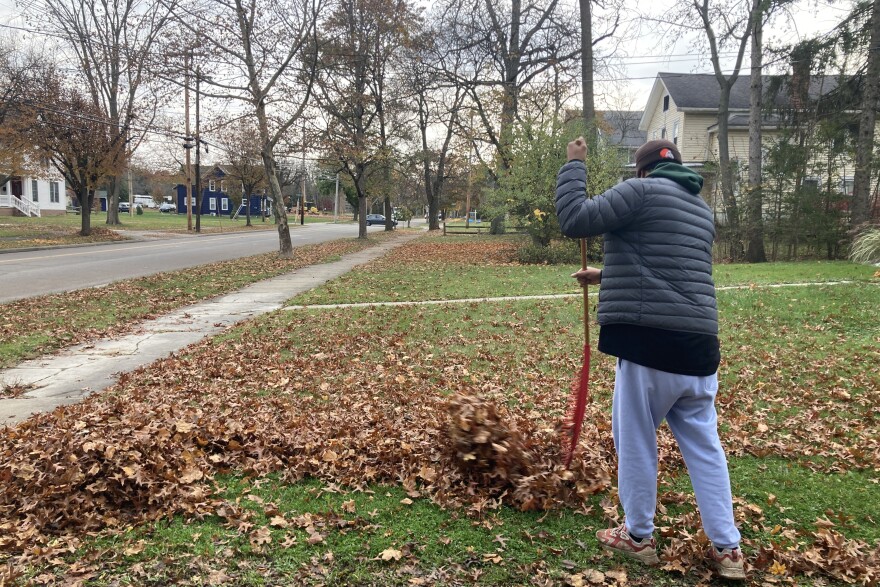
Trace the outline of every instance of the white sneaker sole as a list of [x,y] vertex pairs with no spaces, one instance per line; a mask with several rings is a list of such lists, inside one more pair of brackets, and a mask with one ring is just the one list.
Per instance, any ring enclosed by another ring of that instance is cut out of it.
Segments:
[[644,564],[652,566],[660,564],[661,561],[657,555],[656,551],[647,551],[639,553],[632,551],[614,548],[610,546],[602,544],[603,548],[610,553],[617,554],[640,561]]
[[714,569],[717,575],[722,578],[732,580],[746,580],[745,569],[725,567],[713,562]]

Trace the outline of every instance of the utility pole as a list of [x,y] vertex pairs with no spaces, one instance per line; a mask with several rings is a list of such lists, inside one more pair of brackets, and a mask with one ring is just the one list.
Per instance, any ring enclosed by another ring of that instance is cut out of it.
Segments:
[[466,194],[466,229],[469,229],[470,219],[471,196],[472,182],[472,161],[471,157],[472,153],[473,133],[473,110],[470,114],[468,149],[468,168]]
[[195,146],[196,150],[195,157],[195,170],[196,176],[195,180],[196,192],[196,232],[200,232],[200,222],[202,202],[202,192],[200,166],[200,153],[201,149],[200,134],[200,112],[199,108],[200,98],[200,66],[197,66],[196,71],[195,104]]
[[131,165],[131,159],[132,155],[129,148],[130,142],[130,135],[128,129],[126,129],[126,133],[127,141],[126,139],[127,160],[128,189],[129,203],[129,213],[131,217],[134,213],[133,196],[133,187]]
[[129,214],[131,217],[134,213],[133,197],[132,192],[133,187],[131,165],[130,161],[129,159],[127,174],[129,198]]
[[302,156],[301,179],[301,198],[300,221],[301,225],[304,225],[304,211],[306,203],[306,187],[305,166],[306,144],[306,128],[305,119],[303,119],[303,131],[302,138],[303,142],[302,147]]
[[190,54],[188,53],[185,58],[185,84],[184,88],[185,102],[185,140],[184,144],[185,152],[186,180],[186,193],[187,225],[187,230],[192,230],[192,208],[191,204],[192,198],[192,176],[190,160],[190,150],[192,147],[192,137],[190,136],[189,103],[189,60]]

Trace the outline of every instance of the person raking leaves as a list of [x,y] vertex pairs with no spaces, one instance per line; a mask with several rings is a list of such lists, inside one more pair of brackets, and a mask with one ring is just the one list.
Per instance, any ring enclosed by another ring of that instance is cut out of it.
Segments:
[[707,555],[718,575],[730,579],[746,579],[739,532],[735,524],[726,457],[718,436],[715,398],[718,387],[717,371],[720,359],[715,288],[712,276],[712,248],[715,232],[712,212],[700,196],[704,178],[684,165],[676,145],[666,140],[651,140],[636,151],[637,178],[629,179],[592,198],[587,197],[586,143],[582,137],[567,144],[567,162],[557,174],[556,209],[562,233],[574,239],[604,234],[604,268],[584,268],[571,275],[583,285],[599,284],[598,320],[600,327],[598,350],[617,358],[612,408],[612,434],[618,458],[618,493],[626,520],[618,527],[599,531],[596,538],[604,548],[651,565],[659,563],[653,530],[657,496],[658,452],[656,431],[666,419],[687,465],[705,533],[712,543]]

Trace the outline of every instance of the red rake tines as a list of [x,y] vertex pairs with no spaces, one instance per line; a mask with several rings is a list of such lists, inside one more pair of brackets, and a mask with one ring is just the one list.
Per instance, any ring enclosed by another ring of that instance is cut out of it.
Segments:
[[587,405],[590,399],[589,386],[589,377],[591,350],[589,343],[585,343],[583,365],[578,379],[571,392],[564,427],[567,437],[564,465],[567,470],[570,466],[573,455],[578,443]]
[[[584,313],[583,317],[585,338],[583,363],[577,385],[573,386],[569,399],[569,405],[563,427],[566,436],[564,450],[565,448],[564,467],[568,469],[578,443],[587,404],[590,400],[589,385],[590,354],[588,288],[584,286],[583,291]],[[586,270],[586,239],[581,239],[580,245],[581,251],[582,268]]]

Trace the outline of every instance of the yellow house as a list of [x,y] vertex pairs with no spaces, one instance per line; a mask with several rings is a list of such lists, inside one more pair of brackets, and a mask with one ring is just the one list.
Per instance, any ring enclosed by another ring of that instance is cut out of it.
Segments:
[[[684,163],[697,167],[718,162],[718,108],[720,100],[720,87],[714,75],[664,72],[659,72],[656,77],[638,128],[646,134],[646,140],[667,139],[678,145]],[[741,179],[745,180],[748,161],[750,75],[740,75],[731,90],[728,121],[728,142],[731,161],[737,163]],[[826,153],[817,149],[802,181],[822,189],[829,187],[846,195],[851,195],[854,164],[849,157],[839,158],[835,161],[833,175],[829,177]],[[811,102],[837,88],[839,76],[811,76],[803,88],[804,99]],[[762,140],[764,151],[778,140],[781,134],[777,116],[765,115],[762,124]],[[789,80],[774,94],[772,107],[790,110],[797,100],[789,89],[796,81]],[[703,194],[713,205],[716,188],[710,178],[709,188]],[[779,81],[777,76],[764,76],[764,87]],[[715,207],[721,216],[720,203]]]
[[[685,162],[698,162],[703,163],[717,160],[718,145],[717,129],[720,88],[714,75],[660,72],[655,80],[638,128],[647,134],[647,140],[666,138],[677,144]],[[729,145],[731,159],[748,160],[748,118],[750,99],[750,75],[740,75],[731,90],[729,110]],[[807,91],[808,99],[813,100],[838,88],[838,76],[811,76]],[[778,134],[775,119],[765,116],[763,127],[766,141],[772,141]],[[786,87],[775,95],[773,106],[780,108],[791,107],[791,101]],[[765,86],[776,76],[764,76]]]

